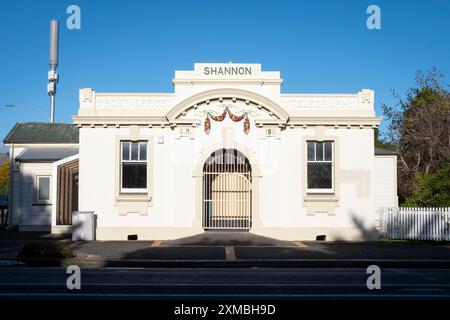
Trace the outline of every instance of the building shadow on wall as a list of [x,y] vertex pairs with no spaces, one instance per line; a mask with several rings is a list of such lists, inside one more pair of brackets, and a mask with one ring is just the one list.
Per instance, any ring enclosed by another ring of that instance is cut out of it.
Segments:
[[[358,241],[378,241],[380,237],[380,232],[378,228],[374,226],[369,227],[365,226],[364,221],[364,220],[358,217],[354,211],[350,211],[349,213],[353,227],[357,229],[359,233],[358,237]],[[342,236],[339,235],[334,238],[334,241],[347,242],[350,240],[346,239]]]

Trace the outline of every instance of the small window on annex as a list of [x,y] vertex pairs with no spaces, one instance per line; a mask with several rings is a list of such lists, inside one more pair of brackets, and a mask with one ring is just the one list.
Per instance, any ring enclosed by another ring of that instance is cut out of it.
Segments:
[[41,176],[36,176],[36,199],[38,203],[49,203],[51,198],[50,187],[50,180],[51,180],[50,176],[46,176],[40,175]]

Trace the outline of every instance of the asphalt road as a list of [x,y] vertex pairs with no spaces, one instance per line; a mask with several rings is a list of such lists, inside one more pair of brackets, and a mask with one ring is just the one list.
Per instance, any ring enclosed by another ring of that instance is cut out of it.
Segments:
[[207,268],[167,268],[129,269],[121,268],[81,269],[81,289],[69,290],[65,284],[69,275],[64,268],[24,268],[0,268],[0,300],[13,299],[170,299],[318,299],[450,299],[450,269],[381,269],[381,290],[369,290],[366,285],[367,276],[366,269],[346,268],[337,269],[271,268],[235,268],[231,269]]

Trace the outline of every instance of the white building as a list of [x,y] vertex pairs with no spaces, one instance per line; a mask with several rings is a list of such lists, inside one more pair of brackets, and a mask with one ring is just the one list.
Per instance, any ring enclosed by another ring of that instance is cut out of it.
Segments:
[[[73,136],[48,141],[42,139],[32,144],[26,139],[18,143],[12,130],[4,143],[11,147],[11,160],[13,165],[12,222],[24,229],[45,227],[57,233],[70,230],[72,210],[93,211],[97,217],[96,236],[98,240],[127,239],[129,235],[137,235],[139,239],[171,239],[200,233],[206,230],[248,230],[253,233],[288,240],[313,240],[325,234],[327,240],[347,240],[376,238],[377,207],[397,204],[396,155],[374,148],[374,130],[381,123],[374,110],[374,91],[365,89],[353,94],[281,94],[282,79],[279,72],[262,71],[260,64],[195,64],[194,71],[175,71],[174,93],[101,93],[88,88],[80,90],[78,113],[73,119],[75,125],[59,125],[66,130],[79,131],[79,145]],[[52,125],[53,136],[58,137],[58,125]]]

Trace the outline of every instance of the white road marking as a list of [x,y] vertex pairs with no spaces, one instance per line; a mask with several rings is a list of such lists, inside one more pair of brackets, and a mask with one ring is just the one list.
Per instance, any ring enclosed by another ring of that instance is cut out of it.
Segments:
[[235,261],[236,259],[235,251],[233,246],[227,246],[225,247],[226,259],[228,261]]

